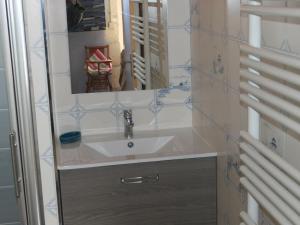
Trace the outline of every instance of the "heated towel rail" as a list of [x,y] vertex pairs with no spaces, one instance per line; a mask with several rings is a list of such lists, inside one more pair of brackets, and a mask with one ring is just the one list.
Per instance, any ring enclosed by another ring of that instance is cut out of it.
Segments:
[[[240,85],[241,93],[240,98],[241,102],[261,115],[270,118],[290,130],[296,134],[300,135],[300,93],[299,89],[300,85],[300,57],[288,55],[270,49],[254,47],[246,44],[241,44],[240,48],[242,55],[240,59],[241,67],[240,73],[241,77],[241,81]],[[246,131],[241,131],[241,141],[240,145],[241,153],[240,157],[241,163],[240,171],[242,175],[240,182],[247,192],[257,201],[258,205],[268,212],[279,225],[300,225],[300,172],[281,157],[275,153]],[[260,16],[274,16],[300,18],[300,8],[289,8],[243,5],[240,12]],[[243,211],[240,215],[242,220],[241,225],[257,225],[257,221],[254,221],[249,214]]]
[[149,31],[148,0],[130,0],[130,8],[131,26],[132,48],[132,71],[133,75],[141,84],[145,86],[146,89],[151,89],[150,61],[150,41]]
[[149,16],[149,38],[150,42],[151,68],[151,80],[153,88],[158,89],[167,87],[169,83],[168,75],[168,71],[167,36],[167,5],[166,0],[148,0],[149,12],[151,12]]

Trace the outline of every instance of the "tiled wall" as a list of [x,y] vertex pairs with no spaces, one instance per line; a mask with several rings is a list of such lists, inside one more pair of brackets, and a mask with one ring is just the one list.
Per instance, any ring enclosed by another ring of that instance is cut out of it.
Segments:
[[49,35],[50,73],[52,84],[53,101],[56,130],[56,136],[67,131],[80,130],[85,134],[95,133],[118,132],[123,129],[121,113],[126,108],[133,108],[135,124],[135,130],[154,129],[159,129],[171,127],[181,127],[192,126],[191,120],[192,116],[191,110],[190,93],[191,80],[190,71],[190,47],[189,0],[173,0],[168,2],[169,67],[170,73],[171,87],[166,90],[135,92],[83,94],[72,95],[70,88],[70,77],[68,49],[68,37],[65,10],[65,1],[56,0],[46,1],[47,11],[47,20]]
[[[246,128],[247,123],[247,119],[246,115],[241,113],[246,111],[240,106],[239,99],[239,52],[240,30],[240,1],[200,0],[191,0],[191,15],[192,39],[191,43],[192,55],[192,90],[193,112],[193,125],[196,130],[207,142],[212,148],[219,152],[218,163],[218,225],[235,225],[240,223],[239,214],[241,206],[238,175],[234,163],[239,152],[238,145],[239,132],[241,128]],[[227,161],[232,162],[230,167],[227,165]]]
[[[192,54],[192,88],[193,110],[193,126],[208,143],[219,152],[218,165],[218,217],[219,225],[235,225],[240,223],[239,214],[241,208],[245,206],[246,201],[245,193],[241,192],[239,186],[239,179],[235,163],[238,158],[239,150],[238,146],[239,140],[239,130],[247,130],[247,109],[240,105],[239,96],[239,59],[240,55],[239,44],[246,41],[248,36],[248,23],[246,15],[240,15],[240,1],[224,0],[191,0],[191,14],[192,40],[191,44]],[[299,54],[300,45],[298,40],[300,35],[299,21],[292,21],[287,25],[284,20],[274,20],[274,18],[265,18],[263,24],[263,46],[273,48],[291,54]],[[274,133],[281,135],[285,138],[280,141],[283,146],[282,155],[292,164],[299,167],[299,137],[290,135],[280,127],[275,130],[275,123],[264,120],[261,124],[262,141]],[[264,1],[264,4],[295,6],[299,7],[299,1],[288,1]],[[267,225],[271,223],[262,213],[261,224]]]
[[50,112],[49,107],[48,85],[44,39],[43,26],[42,7],[43,1],[37,0],[23,0],[26,25],[28,54],[30,74],[32,78],[33,93],[35,109],[36,127],[38,148],[40,159],[40,168],[42,180],[43,198],[46,225],[59,225],[58,217],[57,196],[56,190],[55,169],[53,151],[51,128]]
[[134,109],[135,129],[160,129],[170,127],[181,127],[192,126],[191,80],[190,51],[190,13],[189,0],[169,0],[168,30],[170,55],[169,59],[170,71],[172,81],[170,88],[163,90],[135,92],[81,95],[71,95],[70,72],[68,50],[67,28],[64,4],[64,0],[24,0],[29,57],[29,65],[33,83],[36,121],[40,159],[46,225],[59,225],[58,216],[55,181],[55,171],[53,151],[51,129],[46,62],[46,58],[43,31],[43,4],[47,8],[46,12],[49,41],[48,49],[50,56],[50,74],[54,105],[55,130],[57,134],[67,131],[80,128],[84,133],[105,132],[115,132],[122,129],[122,123],[120,116],[121,109],[129,107]]

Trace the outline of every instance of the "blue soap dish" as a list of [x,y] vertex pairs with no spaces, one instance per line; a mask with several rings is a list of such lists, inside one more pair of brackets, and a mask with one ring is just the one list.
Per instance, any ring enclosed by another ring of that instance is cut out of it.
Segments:
[[77,142],[81,140],[81,132],[77,131],[73,131],[75,132],[70,132],[62,134],[59,138],[62,145],[63,144],[69,144]]

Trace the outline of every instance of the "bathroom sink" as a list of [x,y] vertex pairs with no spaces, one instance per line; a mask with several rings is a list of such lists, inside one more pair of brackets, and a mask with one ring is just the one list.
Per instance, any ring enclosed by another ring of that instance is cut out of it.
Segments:
[[165,137],[140,138],[138,138],[127,140],[104,141],[102,142],[88,142],[84,144],[87,145],[87,146],[108,157],[113,157],[133,155],[137,155],[152,154],[157,152],[163,148],[165,146],[171,142],[174,137],[175,136],[167,136]]

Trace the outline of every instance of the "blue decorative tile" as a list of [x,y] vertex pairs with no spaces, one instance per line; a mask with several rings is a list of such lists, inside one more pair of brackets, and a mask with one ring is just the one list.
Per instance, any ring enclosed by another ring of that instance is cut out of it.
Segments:
[[186,31],[190,33],[191,33],[191,23],[190,19],[187,21],[186,22],[184,25],[185,32]]
[[159,98],[163,98],[167,96],[172,90],[178,90],[186,92],[189,92],[191,90],[191,86],[189,85],[187,81],[183,83],[178,84],[180,85],[172,86],[172,84],[169,88],[163,89],[158,90],[158,96]]
[[40,98],[36,103],[35,105],[36,107],[37,108],[44,112],[45,113],[49,113],[49,99],[47,94],[46,94]]
[[47,203],[45,207],[46,207],[46,209],[51,215],[56,216],[58,215],[58,210],[57,203],[56,199],[53,199]]
[[280,50],[290,53],[292,52],[291,45],[290,47],[289,40],[285,39],[285,41],[284,39],[280,47]]
[[163,102],[160,101],[156,99],[157,100],[154,100],[149,104],[148,109],[155,114],[159,113],[162,109],[164,106]]
[[49,166],[53,166],[54,164],[54,160],[53,149],[51,145],[40,157],[40,159],[46,162]]
[[69,115],[73,117],[74,119],[78,121],[82,119],[86,114],[86,113],[85,109],[79,104],[76,104],[74,107],[73,106],[69,112]]
[[124,108],[127,108],[121,104],[122,103],[116,102],[112,104],[110,108],[110,112],[117,118],[122,112]]
[[191,110],[192,110],[192,106],[193,108],[192,103],[192,96],[188,96],[190,97],[186,98],[184,102],[185,106]]

